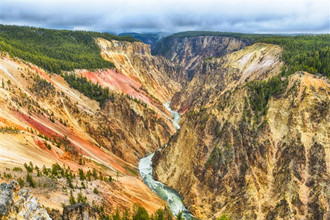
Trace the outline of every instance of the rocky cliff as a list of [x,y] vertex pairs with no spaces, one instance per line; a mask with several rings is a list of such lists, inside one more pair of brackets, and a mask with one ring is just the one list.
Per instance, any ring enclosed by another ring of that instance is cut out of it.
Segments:
[[251,44],[252,42],[248,40],[244,40],[237,38],[232,37],[214,36],[196,36],[180,37],[170,36],[163,39],[156,44],[153,54],[157,55],[161,55],[165,57],[169,60],[179,65],[185,70],[183,75],[178,75],[181,77],[181,81],[185,81],[189,79],[192,79],[196,71],[203,60],[214,57],[218,57],[223,55],[243,48]]
[[23,189],[25,190],[20,190],[20,187],[18,183],[13,180],[10,184],[2,183],[0,186],[0,219],[26,219],[51,220],[46,210],[42,204],[34,197],[29,194],[29,190]]
[[[259,43],[233,53],[221,57],[204,60],[197,70],[193,79],[181,90],[173,96],[171,103],[171,107],[181,112],[185,112],[189,108],[193,106],[200,106],[211,100],[213,100],[224,91],[232,89],[249,81],[258,80],[278,74],[284,63],[280,59],[280,57],[282,50],[279,46]],[[197,97],[204,97],[202,98],[195,98]]]
[[63,207],[63,214],[60,213],[59,210],[54,210],[46,209],[42,203],[35,197],[31,195],[30,190],[26,189],[20,189],[18,182],[12,180],[9,184],[3,183],[0,186],[0,219],[6,220],[13,219],[38,220],[71,220],[94,219],[99,219],[100,217],[95,210],[94,210],[86,203],[80,203]]
[[267,44],[257,44],[239,51],[229,54],[222,58],[205,61],[193,80],[174,99],[174,106],[181,107],[182,112],[186,112],[181,121],[181,128],[170,140],[167,147],[156,153],[153,159],[154,173],[155,178],[178,191],[183,197],[187,207],[197,218],[210,219],[225,215],[233,219],[329,219],[329,157],[330,85],[327,79],[302,72],[286,77],[278,77],[282,64],[280,59],[281,47]]
[[[115,177],[116,182],[89,183],[91,187],[82,191],[89,194],[88,198],[94,199],[93,189],[96,183],[100,190],[98,201],[104,201],[114,212],[117,207],[124,209],[129,209],[136,203],[144,207],[152,213],[165,204],[145,186],[137,174],[137,166],[139,159],[165,144],[170,136],[174,131],[171,121],[171,114],[162,105],[160,100],[169,100],[172,94],[177,91],[179,84],[168,79],[165,74],[157,78],[155,74],[151,76],[135,67],[136,72],[127,75],[119,70],[121,64],[118,64],[118,69],[108,69],[91,71],[79,70],[69,73],[84,76],[96,83],[100,80],[99,86],[110,88],[110,97],[103,105],[74,89],[59,75],[49,73],[38,67],[17,58],[9,57],[6,53],[1,53],[0,60],[0,140],[0,171],[8,173],[8,176],[2,175],[0,179],[10,180],[16,178],[17,174],[12,171],[13,168],[31,162],[39,167],[52,167],[55,163],[67,165],[76,173],[79,169],[90,170],[94,168],[103,175]],[[42,199],[47,207],[61,208],[61,202],[68,203],[68,195],[61,187],[67,187],[65,180],[55,186],[43,177],[35,176],[46,184],[45,190],[30,189],[32,193]],[[161,80],[157,79],[162,79],[168,82],[169,87],[164,86],[163,90],[159,89]],[[146,81],[151,83],[150,87],[142,80],[149,77],[154,78]],[[159,100],[152,88],[160,91]],[[129,57],[130,46],[126,50]],[[18,177],[25,179],[24,173]],[[133,51],[133,53],[139,53],[144,51]],[[49,199],[50,194],[53,199]]]
[[[88,215],[92,218],[91,207],[79,202],[89,201],[95,210],[102,208],[103,212],[112,213],[117,209],[128,210],[135,204],[142,206],[151,214],[165,204],[144,184],[138,174],[137,166],[139,159],[164,146],[162,150],[156,152],[153,161],[155,178],[178,191],[183,197],[188,209],[197,217],[204,219],[218,218],[224,214],[234,219],[329,219],[329,173],[330,165],[329,116],[330,88],[328,79],[302,72],[287,76],[282,75],[281,47],[269,44],[259,43],[252,45],[250,41],[232,37],[214,36],[176,37],[172,36],[159,43],[156,53],[164,56],[152,56],[148,45],[138,42],[126,42],[99,38],[95,39],[103,58],[114,63],[115,68],[88,70],[82,69],[54,74],[48,72],[39,67],[4,52],[0,56],[0,180],[8,182],[15,178],[52,211],[48,212],[52,218],[78,218]],[[38,217],[47,217],[43,207],[23,191],[18,192],[17,183],[1,186],[0,215]],[[179,110],[183,116],[180,130],[174,135],[171,113],[162,105],[170,100],[173,108]],[[103,102],[99,101],[94,93],[107,90],[108,97]],[[76,197],[80,205],[66,206],[63,215],[56,211],[64,204],[74,203]],[[77,75],[70,84],[66,77]],[[14,206],[23,203],[23,208]]]
[[112,62],[115,64],[117,70],[134,80],[138,83],[142,85],[145,91],[155,97],[163,103],[169,101],[173,94],[181,89],[181,85],[175,81],[177,73],[180,75],[181,69],[177,67],[167,60],[161,57],[152,56],[151,53],[150,46],[139,42],[129,43],[131,42],[117,41],[113,40],[109,41],[100,38],[96,40],[101,49],[101,54],[103,58]]

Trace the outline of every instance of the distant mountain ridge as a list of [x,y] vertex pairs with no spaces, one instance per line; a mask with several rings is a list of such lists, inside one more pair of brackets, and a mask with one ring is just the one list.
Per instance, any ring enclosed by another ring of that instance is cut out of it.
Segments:
[[[292,36],[284,35],[262,34],[235,33],[225,32],[199,31],[188,31],[186,32],[181,32],[170,35],[157,42],[152,52],[155,55],[159,55],[163,56],[182,67],[186,71],[187,79],[191,80],[195,72],[203,59],[206,58],[219,57],[228,53],[245,47],[254,43],[260,42],[280,45],[283,49],[282,59],[286,62],[286,75],[292,74],[299,70],[303,71],[307,71],[314,74],[321,74],[330,78],[330,34],[309,35],[300,35]],[[242,45],[236,44],[240,41]],[[228,42],[229,38],[232,43]]]
[[150,44],[152,51],[158,41],[165,37],[169,35],[169,33],[160,32],[152,33],[142,33],[129,32],[125,33],[121,33],[117,35],[120,36],[129,36],[131,37],[139,40],[146,44]]

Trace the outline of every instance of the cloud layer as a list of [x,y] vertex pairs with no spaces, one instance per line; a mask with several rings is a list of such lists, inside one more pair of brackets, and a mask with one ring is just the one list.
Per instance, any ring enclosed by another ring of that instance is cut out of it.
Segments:
[[205,30],[239,32],[258,33],[330,33],[330,3],[326,0],[305,0],[299,1],[291,0],[253,0],[249,1],[235,0],[180,0],[138,0],[96,1],[54,0],[50,1],[12,0],[0,0],[0,24],[13,24],[62,29],[105,31],[118,33],[131,31],[138,32],[153,32],[157,31],[168,32],[174,32],[190,30]]

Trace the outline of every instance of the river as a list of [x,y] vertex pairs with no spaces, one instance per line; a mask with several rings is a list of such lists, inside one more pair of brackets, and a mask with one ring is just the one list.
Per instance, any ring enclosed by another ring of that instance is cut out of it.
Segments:
[[[182,211],[184,219],[189,220],[193,218],[193,217],[186,208],[183,203],[181,196],[177,192],[160,182],[153,179],[152,171],[152,159],[154,152],[146,157],[141,159],[139,163],[139,171],[146,185],[155,193],[162,199],[166,201],[170,208],[172,213],[176,216]],[[169,108],[170,104],[169,102],[164,105],[171,113],[173,117],[173,123],[176,130],[180,128],[179,124],[180,118],[180,114],[177,112]]]

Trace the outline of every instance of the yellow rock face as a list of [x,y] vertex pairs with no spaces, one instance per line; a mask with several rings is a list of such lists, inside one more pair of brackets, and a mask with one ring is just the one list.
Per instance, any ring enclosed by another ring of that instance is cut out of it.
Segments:
[[[281,77],[278,83],[286,86],[271,96],[264,107],[259,106],[266,98],[265,94],[271,87],[268,82],[272,76],[278,75],[283,64],[280,59],[282,49],[276,45],[256,44],[241,50],[218,58],[205,61],[200,71],[196,73],[195,78],[178,94],[173,97],[174,104],[184,115],[181,121],[181,128],[171,140],[167,147],[154,155],[154,175],[158,180],[175,189],[181,194],[188,209],[197,217],[203,219],[217,218],[224,214],[234,219],[272,219],[311,218],[326,219],[329,205],[329,175],[330,85],[327,79],[306,73],[298,72],[286,79]],[[264,97],[255,101],[258,96]]]
[[118,70],[131,78],[135,79],[144,86],[147,91],[163,103],[169,101],[173,94],[181,89],[180,83],[173,81],[172,77],[179,73],[175,66],[163,58],[152,56],[150,50],[150,46],[139,42],[130,43],[116,40],[108,41],[100,38],[96,40],[101,49],[101,54],[103,58],[112,62],[113,62]]

